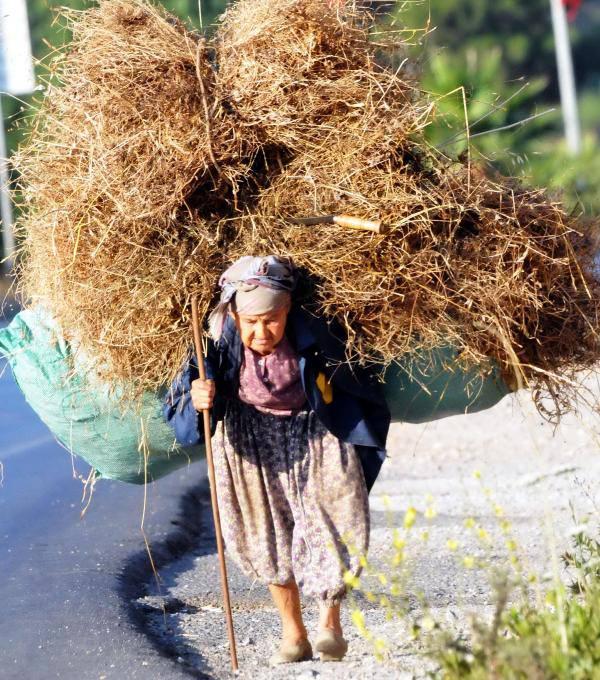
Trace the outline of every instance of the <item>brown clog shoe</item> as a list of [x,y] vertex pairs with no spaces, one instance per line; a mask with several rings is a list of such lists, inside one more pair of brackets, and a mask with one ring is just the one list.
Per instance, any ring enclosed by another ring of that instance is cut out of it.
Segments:
[[326,629],[319,632],[318,636],[315,643],[315,650],[319,653],[321,661],[338,661],[342,660],[346,653],[348,648],[348,643],[342,636],[329,629]]
[[269,662],[271,666],[279,665],[281,664],[298,662],[312,659],[313,655],[313,651],[310,643],[307,639],[297,643],[291,643],[282,641],[279,651],[272,655]]

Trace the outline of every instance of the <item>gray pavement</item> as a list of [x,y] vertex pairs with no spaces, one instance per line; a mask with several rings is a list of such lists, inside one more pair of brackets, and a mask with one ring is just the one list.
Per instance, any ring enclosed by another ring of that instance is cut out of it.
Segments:
[[[557,431],[539,418],[526,394],[506,398],[493,409],[479,414],[451,418],[424,425],[394,425],[390,439],[390,456],[371,495],[372,537],[369,559],[383,571],[393,528],[402,525],[406,509],[413,505],[420,513],[407,547],[410,572],[405,590],[413,618],[425,614],[419,602],[426,601],[432,615],[456,630],[466,630],[471,613],[490,616],[494,599],[485,573],[464,567],[463,557],[485,559],[494,565],[506,564],[508,555],[500,527],[501,520],[509,519],[526,569],[543,577],[561,572],[557,557],[569,543],[572,507],[578,517],[597,511],[600,489],[600,464],[597,415],[587,412],[579,418],[567,417]],[[278,619],[264,586],[249,581],[230,563],[231,584],[242,678],[396,678],[423,677],[433,666],[416,643],[411,641],[406,621],[387,621],[382,608],[363,599],[359,602],[373,635],[389,642],[384,662],[374,660],[372,645],[352,626],[347,609],[344,615],[350,651],[343,663],[325,664],[315,661],[269,669],[265,663],[278,641]],[[163,591],[158,594],[149,581],[147,595],[137,600],[139,605],[147,609],[151,630],[183,663],[217,678],[230,676],[229,659],[221,607],[216,556],[210,530],[210,512],[205,488],[202,538],[198,548],[162,569]],[[471,517],[490,534],[489,544],[464,524]],[[316,626],[315,610],[308,602],[305,612],[310,631]],[[422,513],[433,504],[437,515],[427,521]],[[458,543],[457,552],[449,550],[448,540]],[[427,542],[420,538],[423,530],[428,532]]]
[[[140,528],[144,488],[108,481],[99,482],[86,515],[81,519],[82,482],[74,478],[71,456],[60,447],[25,402],[5,363],[0,359],[0,459],[3,475],[0,491],[0,669],[1,680],[64,678],[75,680],[145,678],[176,679],[199,674],[181,664],[161,647],[145,625],[145,609],[131,605],[142,595],[151,570]],[[205,475],[204,467],[197,463],[148,487],[148,507],[145,529],[158,568],[185,552],[196,537],[196,488]],[[76,462],[80,474],[87,475],[87,465]]]

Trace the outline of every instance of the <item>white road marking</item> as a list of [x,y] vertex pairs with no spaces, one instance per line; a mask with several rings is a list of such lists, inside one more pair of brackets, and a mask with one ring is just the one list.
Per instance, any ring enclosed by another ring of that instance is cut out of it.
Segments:
[[9,458],[51,442],[56,442],[55,437],[48,433],[43,435],[9,447],[5,449],[0,448],[0,461],[4,462]]

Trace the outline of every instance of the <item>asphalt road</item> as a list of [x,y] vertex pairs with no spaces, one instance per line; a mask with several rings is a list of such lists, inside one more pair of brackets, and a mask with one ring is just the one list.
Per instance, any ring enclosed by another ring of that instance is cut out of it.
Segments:
[[[190,672],[144,632],[144,612],[130,604],[143,595],[151,571],[140,526],[144,497],[143,488],[110,481],[99,481],[86,516],[81,520],[82,483],[73,477],[71,457],[55,440],[27,405],[4,361],[0,359],[0,460],[3,470],[0,504],[0,677],[33,680],[40,678],[108,678],[182,678]],[[145,528],[158,568],[189,548],[198,524],[194,515],[196,490],[206,476],[203,464],[195,464],[149,486]],[[87,474],[87,465],[77,462],[80,473]]]

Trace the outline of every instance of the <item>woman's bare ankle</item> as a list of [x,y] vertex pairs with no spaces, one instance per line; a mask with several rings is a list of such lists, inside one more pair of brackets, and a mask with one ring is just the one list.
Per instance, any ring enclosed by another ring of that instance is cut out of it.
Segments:
[[308,636],[306,629],[290,628],[283,627],[281,636],[282,642],[289,644],[298,644],[307,640]]
[[340,619],[340,605],[327,606],[324,602],[320,603],[319,622],[319,630],[322,631],[331,630],[337,635],[341,636],[343,632]]
[[280,615],[282,630],[282,640],[284,643],[297,644],[307,640],[307,632],[303,621],[299,590],[295,581],[291,581],[283,585],[275,584],[270,584],[269,588]]
[[328,631],[333,631],[336,635],[343,636],[343,631],[341,624],[328,623],[319,623],[319,632]]

